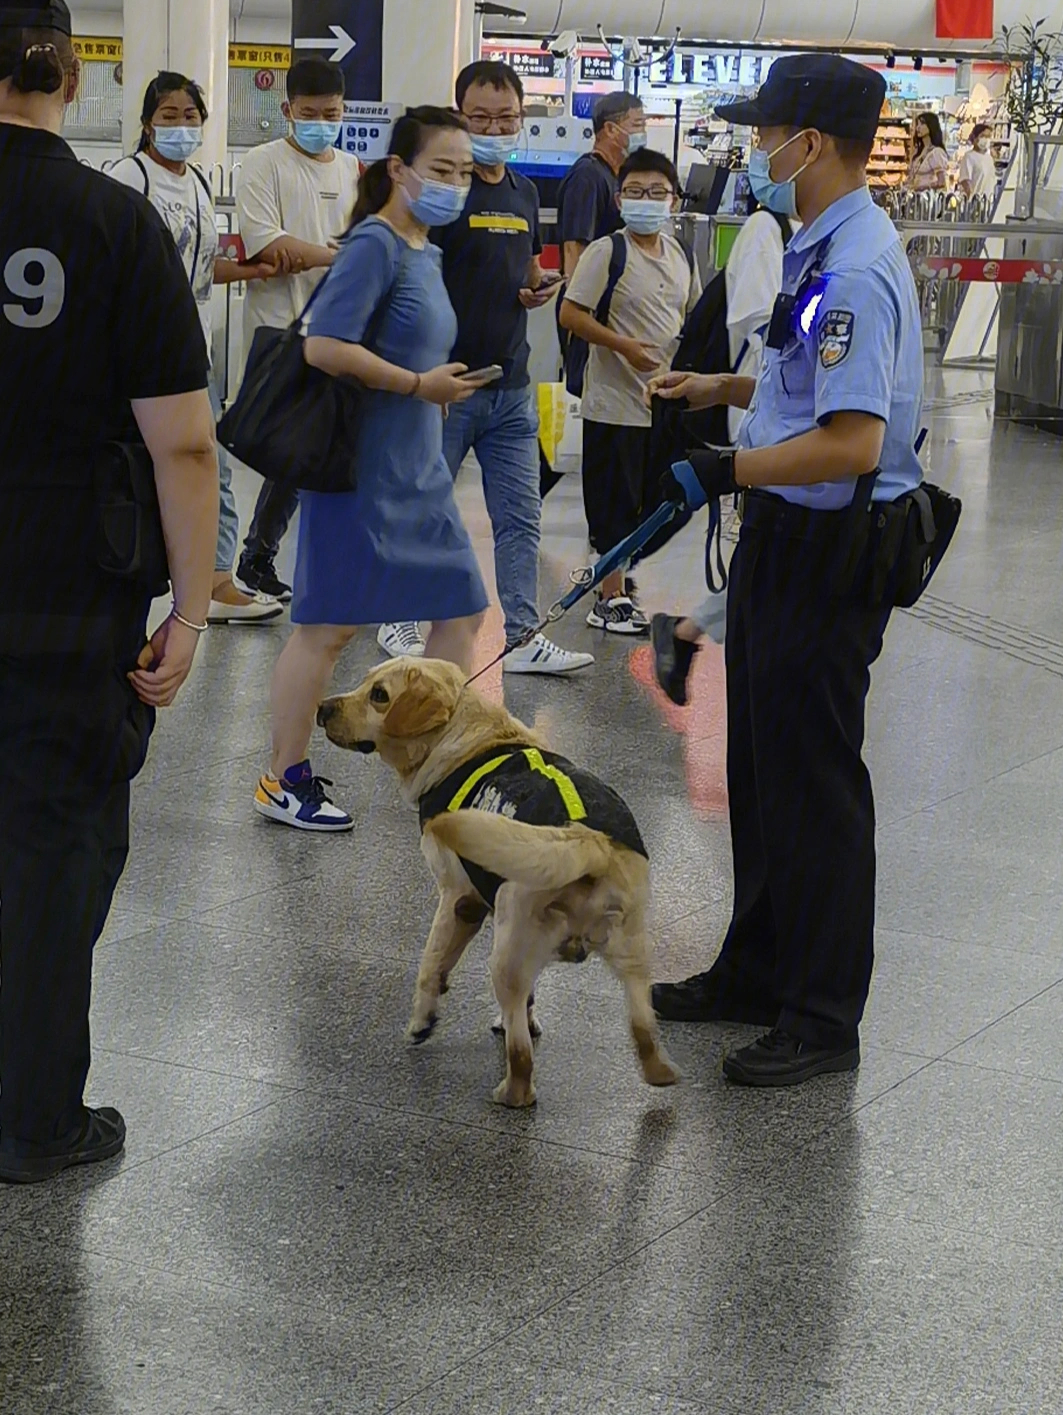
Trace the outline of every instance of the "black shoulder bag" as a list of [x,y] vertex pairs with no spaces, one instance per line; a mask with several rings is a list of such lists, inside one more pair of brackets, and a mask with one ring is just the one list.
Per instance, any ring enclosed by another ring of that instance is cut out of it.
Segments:
[[[331,270],[316,288],[299,318],[285,330],[261,327],[256,330],[238,396],[218,425],[218,438],[223,447],[266,479],[290,489],[329,493],[350,492],[356,488],[356,448],[365,390],[352,380],[339,379],[307,364],[302,324],[332,274]],[[374,343],[389,308],[402,252],[397,249],[402,239],[392,235],[397,247],[391,285],[372,317],[360,342],[367,348]]]

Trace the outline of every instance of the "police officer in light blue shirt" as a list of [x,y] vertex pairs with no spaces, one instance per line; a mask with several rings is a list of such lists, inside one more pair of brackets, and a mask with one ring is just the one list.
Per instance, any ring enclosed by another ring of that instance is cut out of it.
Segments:
[[870,778],[862,757],[870,668],[880,653],[890,610],[869,591],[875,502],[892,501],[917,488],[922,476],[916,453],[923,385],[922,341],[914,281],[897,232],[867,191],[866,167],[887,90],[879,74],[838,56],[804,55],[778,60],[755,99],[718,108],[721,118],[757,129],[748,175],[761,204],[804,223],[785,253],[783,291],[772,317],[760,379],[669,373],[650,390],[698,408],[724,403],[748,409],[735,450],[691,453],[688,471],[709,498],[742,491],[742,531],[732,563],[726,638],[729,796],[735,881],[734,913],[719,958],[706,974],[654,988],[654,1007],[667,1020],[748,1022],[772,1028],[758,1042],[725,1058],[725,1075],[742,1085],[783,1086],[859,1065],[859,1030],[872,973],[875,890],[874,808]]

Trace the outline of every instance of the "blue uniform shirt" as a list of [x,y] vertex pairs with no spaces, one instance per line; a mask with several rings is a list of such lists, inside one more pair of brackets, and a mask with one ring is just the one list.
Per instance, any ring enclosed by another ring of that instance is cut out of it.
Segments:
[[[796,294],[807,274],[818,266],[824,276],[811,293],[823,293],[817,305],[804,299],[796,315],[804,314],[807,332],[793,333],[782,350],[767,349],[754,398],[739,435],[738,447],[751,449],[779,444],[825,423],[836,412],[869,412],[887,423],[874,500],[892,500],[920,485],[923,475],[913,447],[920,430],[924,377],[922,334],[915,285],[899,236],[888,216],[873,203],[866,186],[836,201],[793,238],[784,255],[783,292]],[[835,510],[850,504],[856,478],[804,486],[764,487],[789,501],[821,510]]]

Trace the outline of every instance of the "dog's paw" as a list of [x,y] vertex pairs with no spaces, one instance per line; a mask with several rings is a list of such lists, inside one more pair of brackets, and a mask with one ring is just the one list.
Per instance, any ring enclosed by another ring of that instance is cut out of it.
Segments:
[[535,1105],[537,1099],[534,1085],[530,1083],[522,1084],[506,1079],[493,1092],[493,1102],[508,1108],[528,1108]]
[[422,1044],[429,1039],[435,1029],[438,1019],[437,1015],[433,1014],[423,1022],[419,1019],[413,1019],[407,1029],[407,1037],[416,1045]]
[[662,1052],[644,1061],[642,1068],[645,1081],[651,1086],[664,1087],[676,1084],[681,1078],[681,1073],[667,1055]]

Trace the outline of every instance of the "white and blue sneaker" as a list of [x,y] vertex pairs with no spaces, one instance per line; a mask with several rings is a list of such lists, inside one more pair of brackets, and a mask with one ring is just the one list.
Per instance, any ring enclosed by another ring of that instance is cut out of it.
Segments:
[[352,830],[354,822],[352,817],[335,805],[324,790],[331,782],[313,775],[309,761],[304,761],[279,780],[268,773],[261,778],[255,794],[254,806],[257,812],[267,818],[305,831],[337,833]]
[[510,674],[523,674],[553,676],[560,676],[575,672],[590,666],[595,662],[591,654],[566,650],[553,643],[542,634],[538,634],[529,644],[511,649],[502,662],[503,672]]

